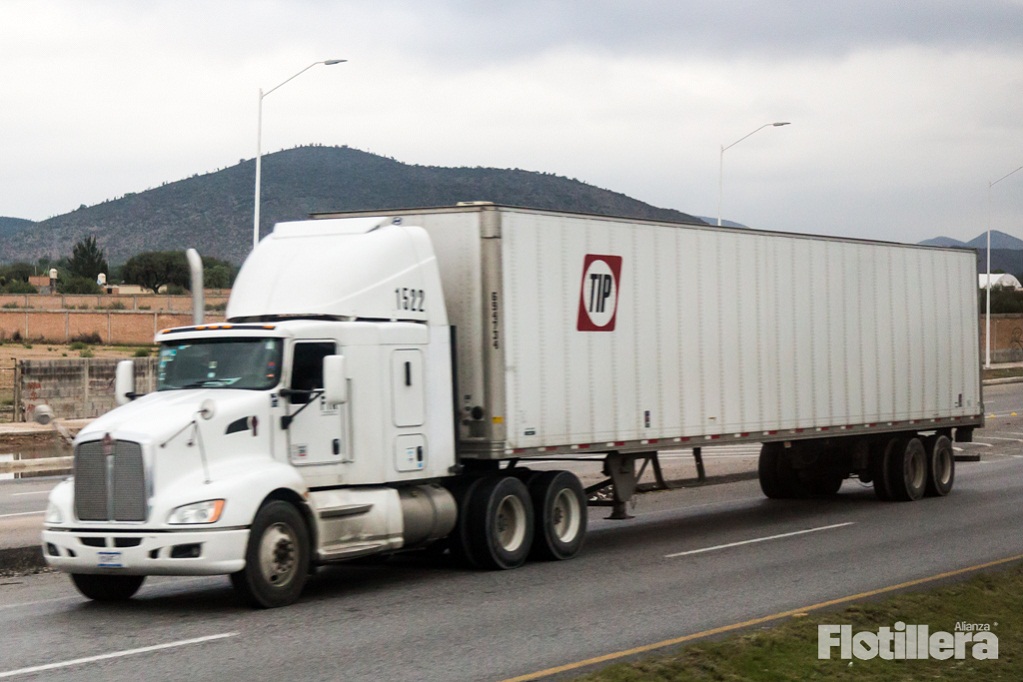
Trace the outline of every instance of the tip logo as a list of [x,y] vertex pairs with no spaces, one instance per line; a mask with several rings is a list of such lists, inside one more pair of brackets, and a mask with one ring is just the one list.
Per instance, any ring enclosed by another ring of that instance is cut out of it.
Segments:
[[586,332],[613,331],[615,327],[622,258],[618,256],[587,254],[584,259],[577,323],[577,330]]

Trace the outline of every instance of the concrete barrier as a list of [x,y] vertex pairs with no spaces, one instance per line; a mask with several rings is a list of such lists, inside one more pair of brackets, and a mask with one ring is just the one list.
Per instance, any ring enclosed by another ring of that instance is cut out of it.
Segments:
[[56,474],[63,473],[71,473],[73,465],[73,456],[36,457],[29,459],[15,459],[8,461],[0,461],[0,474],[13,473],[37,473],[44,472]]

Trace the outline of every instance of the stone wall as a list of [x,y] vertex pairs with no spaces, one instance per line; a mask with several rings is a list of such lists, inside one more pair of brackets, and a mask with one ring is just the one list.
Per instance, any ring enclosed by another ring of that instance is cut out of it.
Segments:
[[[20,421],[32,421],[36,407],[45,404],[50,406],[58,419],[76,419],[97,417],[115,407],[114,392],[115,370],[119,360],[106,358],[84,358],[80,359],[39,360],[23,360],[18,363],[15,384],[15,420]],[[154,391],[158,358],[135,358],[135,389],[139,394]]]
[[[122,311],[90,312],[82,311],[43,311],[29,310],[19,311],[0,309],[0,340],[7,342],[13,339],[36,342],[69,343],[79,338],[97,335],[104,344],[126,345],[139,344],[151,344],[157,332],[166,328],[191,325],[193,321],[192,314],[182,314]],[[206,317],[207,322],[223,321],[222,312]]]
[[[0,294],[0,309],[27,309],[44,311],[65,310],[114,310],[189,313],[192,307],[192,295],[165,295],[143,294],[122,295],[116,294],[85,295],[35,294]],[[213,314],[210,310],[224,309],[230,290],[214,290],[206,289],[204,295],[208,313]]]

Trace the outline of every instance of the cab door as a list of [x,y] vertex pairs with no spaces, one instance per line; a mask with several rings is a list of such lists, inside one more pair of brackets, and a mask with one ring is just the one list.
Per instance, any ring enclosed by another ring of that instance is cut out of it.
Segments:
[[328,405],[321,392],[323,385],[323,358],[337,353],[336,343],[330,341],[305,341],[295,343],[292,349],[291,376],[288,395],[290,422],[287,432],[289,461],[296,466],[323,465],[346,461],[344,432],[344,406]]

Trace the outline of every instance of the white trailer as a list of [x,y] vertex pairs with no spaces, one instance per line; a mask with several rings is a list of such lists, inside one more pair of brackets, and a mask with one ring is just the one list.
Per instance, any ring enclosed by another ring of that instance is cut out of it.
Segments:
[[309,570],[320,564],[441,543],[476,567],[513,568],[531,557],[567,560],[583,546],[589,494],[570,471],[532,471],[529,461],[604,454],[616,519],[635,490],[637,461],[654,461],[659,450],[761,441],[760,486],[772,499],[834,494],[849,475],[872,483],[881,499],[911,500],[950,492],[955,478],[951,439],[967,440],[983,424],[974,257],[971,251],[684,225],[473,204],[447,208],[317,216],[314,220],[281,224],[250,254],[234,286],[224,322],[162,331],[159,391],[137,398],[131,391],[130,363],[120,369],[118,395],[127,403],[83,429],[76,440],[75,477],[53,491],[43,537],[45,557],[92,599],[128,599],[149,574],[230,574],[237,589],[257,606],[279,606],[297,599]]

